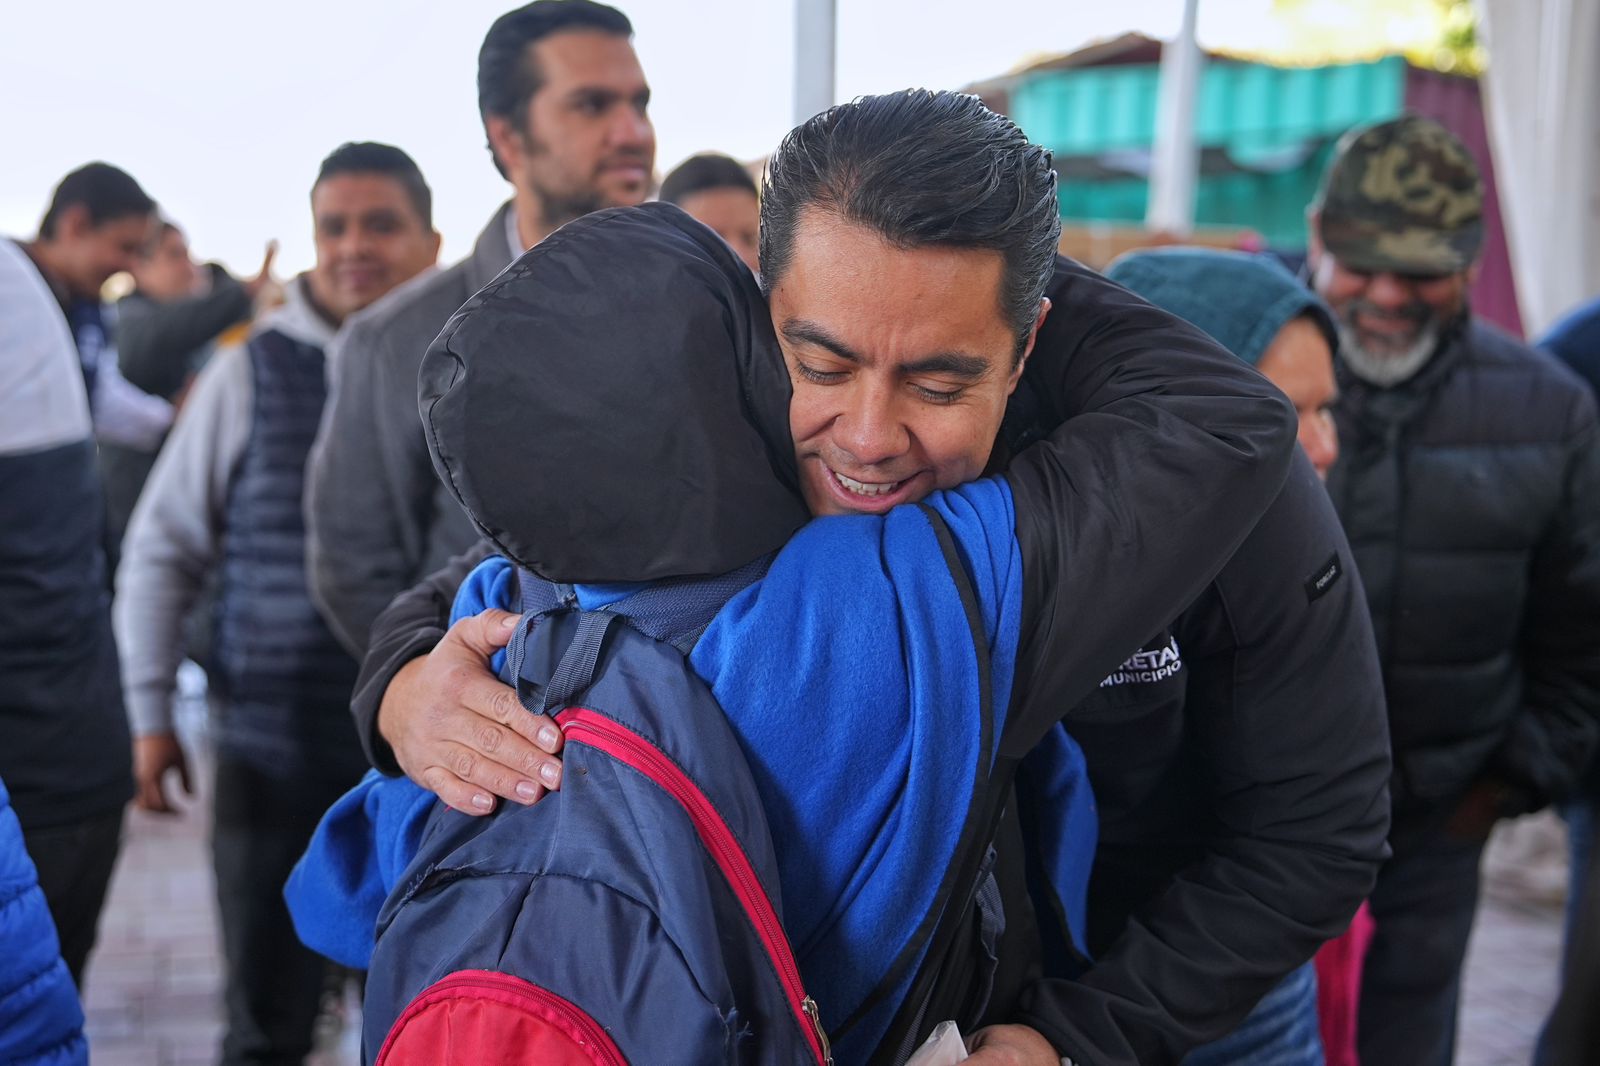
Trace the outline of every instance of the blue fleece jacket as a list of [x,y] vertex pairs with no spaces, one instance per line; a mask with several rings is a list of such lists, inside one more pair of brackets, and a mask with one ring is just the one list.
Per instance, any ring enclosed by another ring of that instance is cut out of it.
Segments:
[[[779,553],[765,577],[730,601],[709,626],[690,657],[695,670],[711,687],[743,747],[764,804],[779,863],[785,926],[808,988],[836,1023],[851,1013],[880,981],[932,906],[974,797],[974,752],[980,749],[979,666],[963,607],[927,516],[912,506],[881,515],[813,520]],[[372,774],[328,814],[286,890],[303,941],[346,964],[361,966],[371,954],[374,922],[382,902],[412,854],[434,798],[409,782]],[[1009,704],[1021,619],[1022,577],[1009,487],[989,479],[928,498],[950,527],[973,583],[987,644],[996,736]],[[1081,950],[1083,909],[1096,835],[1092,801],[1078,748],[1059,728],[1043,748],[1048,760],[1030,768],[1046,867]],[[489,607],[514,608],[514,570],[497,557],[479,565],[457,596],[455,619]],[[863,1061],[881,1038],[916,967],[910,967],[893,995],[855,1027],[836,1052],[839,1062]],[[629,588],[579,588],[580,605],[593,610],[629,592]]]

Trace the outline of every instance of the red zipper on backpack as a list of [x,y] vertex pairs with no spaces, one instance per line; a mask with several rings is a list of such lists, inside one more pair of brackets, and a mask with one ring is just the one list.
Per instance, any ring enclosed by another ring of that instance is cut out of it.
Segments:
[[609,755],[645,775],[675,798],[686,810],[694,826],[756,928],[777,971],[802,1032],[806,1034],[819,1064],[832,1066],[832,1057],[817,1005],[805,992],[794,956],[771,903],[740,844],[707,797],[679,766],[643,737],[610,718],[586,708],[570,708],[557,715],[567,740],[579,742]]
[[376,1059],[376,1066],[383,1066],[394,1044],[411,1018],[432,1006],[438,1000],[457,999],[461,990],[473,990],[492,999],[509,999],[526,1001],[557,1016],[569,1028],[568,1037],[573,1030],[599,1066],[628,1066],[627,1061],[607,1032],[585,1012],[559,995],[508,974],[491,971],[467,970],[453,973],[430,986],[409,1005],[392,1027]]

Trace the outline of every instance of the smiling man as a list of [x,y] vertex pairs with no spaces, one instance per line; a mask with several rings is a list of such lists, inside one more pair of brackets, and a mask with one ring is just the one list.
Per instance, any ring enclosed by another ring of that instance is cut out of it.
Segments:
[[1472,316],[1467,297],[1483,239],[1483,184],[1466,146],[1433,121],[1407,116],[1350,133],[1340,144],[1311,213],[1310,277],[1340,322],[1338,428],[1342,450],[1328,483],[1366,586],[1381,658],[1394,754],[1392,860],[1384,867],[1370,901],[1377,932],[1366,962],[1358,1030],[1361,1061],[1369,1066],[1445,1066],[1453,1057],[1460,972],[1477,901],[1479,858],[1494,822],[1557,802],[1573,792],[1600,735],[1600,434],[1592,396],[1568,370]]
[[[996,832],[996,876],[1008,918],[988,996],[959,984],[982,969],[965,955],[932,969],[931,1016],[1026,1024],[991,1027],[987,1052],[999,1063],[1006,1048],[1045,1062],[1063,1053],[1095,1063],[1176,1063],[1188,1049],[1227,1032],[1267,990],[1343,927],[1370,886],[1385,832],[1387,763],[1371,640],[1357,584],[1328,578],[1325,595],[1309,596],[1305,585],[1348,554],[1315,473],[1299,458],[1273,504],[1218,577],[1197,555],[1228,535],[1187,505],[1194,475],[1211,480],[1240,457],[1189,436],[1200,424],[1216,435],[1240,428],[1232,405],[1264,382],[1198,332],[1054,252],[1054,182],[996,180],[994,160],[1021,152],[1023,174],[1048,174],[1048,154],[1033,146],[989,152],[999,118],[956,95],[904,92],[845,104],[795,129],[775,155],[762,205],[762,279],[792,382],[790,422],[805,500],[819,515],[875,512],[1001,469],[1031,502],[1016,517],[1027,577],[1012,722],[1060,721],[1085,747],[1103,818],[1140,882],[1091,889],[1090,912],[1104,915],[1098,961],[1074,980],[1037,980],[1039,967],[1065,977],[1072,961],[1038,935],[1024,885],[1024,830],[1010,804]],[[514,695],[485,672],[483,659],[509,632],[494,611],[445,631],[442,621],[474,553],[398,599],[376,628],[353,710],[377,767],[407,774],[464,811],[490,811],[497,797],[527,803],[560,779],[559,731],[522,711]],[[1188,603],[1198,622],[1183,665],[1201,668],[1206,700],[1137,702],[1114,690],[1094,718],[1070,712]],[[1005,760],[1027,756],[1022,728],[1001,742]],[[1044,562],[1065,541],[1069,566]],[[846,725],[818,723],[846,743]]]
[[435,262],[440,240],[432,226],[431,193],[414,161],[397,147],[363,142],[341,146],[324,161],[311,193],[316,265],[286,286],[286,303],[255,323],[247,344],[217,352],[201,373],[132,515],[118,581],[115,617],[135,750],[136,804],[147,811],[172,812],[168,776],[174,772],[188,791],[188,761],[173,728],[172,703],[186,620],[213,572],[219,577],[211,670],[216,755],[212,841],[224,946],[228,1023],[220,1061],[226,1064],[299,1061],[308,1051],[322,987],[320,959],[297,946],[279,888],[322,811],[363,772],[360,746],[343,712],[357,668],[318,616],[307,591],[301,502],[305,461],[323,408],[327,371],[324,352],[343,320]]
[[335,635],[356,655],[364,651],[372,622],[394,596],[474,542],[474,531],[433,473],[416,412],[416,383],[423,354],[448,317],[515,258],[563,224],[599,208],[638,204],[651,192],[656,138],[648,114],[650,89],[631,44],[632,25],[621,11],[589,0],[537,0],[497,18],[485,37],[478,60],[478,106],[494,165],[513,188],[512,199],[495,212],[468,258],[362,315],[342,336],[329,412],[311,461],[307,492],[308,554],[313,593]]

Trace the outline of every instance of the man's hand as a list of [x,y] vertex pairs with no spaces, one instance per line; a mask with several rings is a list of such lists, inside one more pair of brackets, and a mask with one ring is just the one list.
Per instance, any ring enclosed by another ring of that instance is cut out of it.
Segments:
[[193,794],[186,758],[181,745],[174,734],[169,732],[136,737],[134,741],[134,768],[136,784],[135,806],[141,810],[165,814],[180,814],[182,809],[172,803],[166,791],[165,778],[169,771],[176,771],[184,794],[192,798]]
[[1506,788],[1498,782],[1480,779],[1472,784],[1453,813],[1446,827],[1448,833],[1462,839],[1479,840],[1487,839],[1497,822],[1504,816],[1506,793]]
[[968,1049],[971,1053],[966,1061],[974,1066],[1060,1066],[1062,1058],[1042,1035],[1029,1027],[1018,1025],[997,1025],[980,1029],[968,1039]]
[[278,249],[278,241],[270,240],[267,244],[260,268],[255,275],[241,284],[252,303],[262,298],[262,293],[272,286],[277,284],[272,275],[272,268]]
[[478,816],[495,810],[495,795],[527,806],[560,784],[562,733],[551,718],[530,713],[522,706],[514,690],[495,679],[487,664],[494,651],[508,643],[520,616],[493,609],[455,623],[432,652],[403,666],[386,689],[378,714],[378,732],[392,747],[397,762],[407,776],[457,810]]

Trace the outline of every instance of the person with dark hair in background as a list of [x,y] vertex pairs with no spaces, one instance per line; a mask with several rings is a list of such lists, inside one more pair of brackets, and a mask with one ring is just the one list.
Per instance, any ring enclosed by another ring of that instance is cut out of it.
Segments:
[[726,155],[707,152],[690,157],[668,174],[661,184],[659,198],[680,207],[688,214],[717,233],[753,272],[759,272],[759,242],[760,210],[757,186],[744,166]]
[[296,944],[280,888],[324,809],[362,774],[364,759],[345,711],[357,666],[331,634],[308,597],[302,511],[304,466],[325,403],[328,344],[344,320],[435,262],[439,245],[426,184],[412,159],[398,148],[374,143],[344,144],[325,159],[310,193],[317,263],[286,287],[287,303],[256,321],[246,344],[218,352],[200,374],[131,520],[114,608],[135,747],[136,805],[152,812],[174,812],[167,779],[172,772],[189,791],[189,763],[173,728],[172,702],[187,617],[213,570],[218,574],[210,674],[215,750],[212,844],[227,973],[223,1063],[299,1062],[309,1050],[322,987],[322,961]]
[[1454,1058],[1461,970],[1479,896],[1481,854],[1494,824],[1572,796],[1600,740],[1600,425],[1590,390],[1554,359],[1519,343],[1472,315],[1467,296],[1482,246],[1484,189],[1477,164],[1462,142],[1432,120],[1410,115],[1348,132],[1335,151],[1310,214],[1309,277],[1340,323],[1338,425],[1342,452],[1327,481],[1365,585],[1382,664],[1394,758],[1392,856],[1369,900],[1376,930],[1365,963],[1358,1030],[1363,1066],[1444,1066]]
[[[80,985],[119,847],[123,807],[132,792],[129,742],[111,623],[102,488],[95,458],[95,426],[90,412],[107,336],[99,292],[109,276],[131,266],[153,229],[155,204],[124,171],[99,162],[70,173],[57,188],[34,243],[0,242],[0,590],[0,768],[56,925],[67,966]],[[77,345],[69,321],[80,328]]]
[[101,443],[153,451],[172,422],[171,404],[130,384],[119,371],[115,308],[104,304],[100,290],[114,274],[132,270],[157,234],[157,205],[127,172],[97,161],[69,173],[58,186],[41,224],[37,239],[22,246],[53,291],[67,317],[79,354],[97,439]]
[[537,0],[497,18],[479,50],[478,102],[494,165],[513,187],[512,200],[497,210],[468,258],[362,315],[341,337],[329,410],[311,461],[307,494],[308,560],[314,597],[334,633],[353,654],[364,652],[371,623],[395,595],[472,544],[475,536],[467,519],[433,474],[417,413],[416,377],[425,349],[449,316],[516,257],[565,223],[601,207],[638,204],[652,191],[655,138],[647,111],[650,91],[631,44],[632,25],[619,10],[587,0]]
[[[1372,885],[1387,827],[1387,751],[1370,628],[1336,519],[1310,464],[1297,452],[1277,497],[1216,578],[1206,569],[1084,565],[1093,575],[1039,565],[1043,544],[1085,543],[1110,529],[1135,553],[1206,536],[1166,486],[1171,468],[1126,443],[1078,446],[1115,420],[1100,405],[1172,389],[1194,400],[1188,412],[1216,431],[1231,395],[1265,384],[1200,332],[1055,252],[1059,221],[1049,155],[971,96],[913,91],[865,98],[817,116],[792,132],[772,158],[762,202],[762,283],[794,385],[789,417],[801,489],[813,514],[876,514],[990,472],[1008,471],[1015,489],[1045,503],[1017,510],[1027,612],[1051,618],[1019,646],[1010,721],[1062,720],[1087,757],[1103,827],[1127,849],[1115,866],[1136,879],[1090,886],[1092,965],[1074,977],[1071,954],[1038,932],[1060,910],[1049,900],[1030,906],[1025,871],[1029,835],[1012,803],[996,814],[994,874],[1007,922],[991,957],[979,953],[985,925],[974,910],[940,912],[951,947],[908,1001],[927,1005],[926,1019],[984,1025],[979,1061],[1130,1063],[1177,1063],[1191,1048],[1225,1035],[1327,939],[1340,933]],[[467,554],[397,600],[378,622],[352,707],[376,767],[409,776],[460,810],[489,812],[498,800],[529,802],[560,779],[560,731],[526,712],[483,663],[509,632],[495,611],[445,627],[456,587],[481,554]],[[1130,645],[1169,624],[1185,603],[1196,622],[1192,649],[1147,652],[1127,669],[1161,684],[1109,686],[1097,715],[1072,713],[1129,659]],[[1059,496],[1026,473],[1041,454],[1081,475]],[[1133,642],[1100,627],[1111,616],[1144,619]],[[1000,741],[1002,772],[1024,756],[1017,735]],[[1184,422],[1146,411],[1133,417],[1185,431]],[[1186,670],[1205,700],[1183,701]],[[845,743],[849,723],[826,723]],[[1097,501],[1079,513],[1078,491]],[[1010,333],[997,340],[995,311]]]
[[[237,281],[215,262],[200,268],[192,259],[183,231],[173,222],[163,219],[157,237],[130,267],[135,289],[116,304],[116,348],[120,373],[132,385],[175,406],[212,351],[213,342],[229,327],[249,319],[255,299],[271,281],[270,270],[275,247],[270,246],[260,271],[245,283]],[[99,457],[106,487],[108,532],[113,548],[119,546],[133,509],[159,450],[103,441]]]

